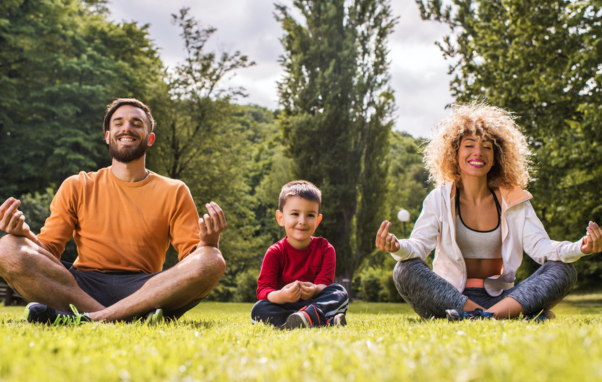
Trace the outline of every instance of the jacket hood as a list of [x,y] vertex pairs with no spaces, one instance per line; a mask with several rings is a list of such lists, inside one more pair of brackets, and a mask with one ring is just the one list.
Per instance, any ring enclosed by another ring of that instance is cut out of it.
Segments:
[[[532,194],[525,190],[517,186],[513,186],[507,187],[500,187],[500,192],[505,203],[506,204],[505,209],[507,209],[520,203],[524,202],[533,198]],[[456,187],[455,182],[449,182],[444,185],[444,188],[449,190],[449,200],[455,196],[456,192]]]

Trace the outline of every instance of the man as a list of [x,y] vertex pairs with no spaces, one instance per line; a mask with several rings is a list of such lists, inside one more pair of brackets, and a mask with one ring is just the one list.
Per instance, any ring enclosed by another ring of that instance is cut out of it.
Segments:
[[[30,322],[77,324],[88,321],[127,321],[142,319],[147,322],[155,322],[165,317],[176,319],[200,302],[219,281],[225,269],[225,262],[218,248],[220,233],[227,227],[223,212],[216,203],[205,204],[208,211],[200,220],[189,190],[183,182],[160,176],[145,169],[145,151],[155,142],[154,123],[149,107],[135,99],[118,99],[109,106],[104,121],[105,140],[113,159],[112,166],[93,173],[81,173],[67,179],[59,189],[51,205],[51,214],[38,236],[31,232],[18,208],[20,201],[10,198],[0,206],[0,230],[9,233],[0,240],[0,275],[30,303],[25,310],[25,317]],[[73,237],[78,247],[78,257],[73,265],[59,260],[66,243]],[[179,252],[180,262],[169,270],[161,271],[169,243]]]

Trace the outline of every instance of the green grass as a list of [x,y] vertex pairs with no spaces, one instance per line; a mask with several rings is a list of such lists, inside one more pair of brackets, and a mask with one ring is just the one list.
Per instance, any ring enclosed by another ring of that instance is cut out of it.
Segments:
[[260,325],[250,325],[249,315],[252,304],[202,303],[177,323],[151,327],[134,324],[91,324],[78,327],[49,327],[27,324],[21,319],[22,307],[0,308],[0,381],[239,381],[455,381],[541,381],[570,380],[579,381],[602,380],[602,295],[571,296],[554,310],[559,317],[554,321],[542,324],[513,321],[470,322],[452,323],[419,319],[405,304],[383,304],[353,303],[350,308],[347,327],[284,332]]

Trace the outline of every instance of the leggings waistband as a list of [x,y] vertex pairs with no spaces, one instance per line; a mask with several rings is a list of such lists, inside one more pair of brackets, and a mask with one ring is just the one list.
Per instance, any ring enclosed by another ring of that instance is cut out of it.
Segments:
[[[484,279],[474,278],[468,278],[466,284],[465,288],[484,288]],[[491,278],[497,278],[501,276],[499,275],[493,275],[495,276],[491,276]]]
[[484,288],[484,279],[472,278],[468,278],[466,284],[466,288]]

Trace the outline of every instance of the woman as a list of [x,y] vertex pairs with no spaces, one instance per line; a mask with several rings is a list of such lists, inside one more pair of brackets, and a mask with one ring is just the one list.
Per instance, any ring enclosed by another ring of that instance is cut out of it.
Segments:
[[[529,172],[528,147],[525,139],[509,114],[498,108],[481,104],[455,105],[451,115],[440,123],[425,151],[425,163],[438,187],[431,192],[424,201],[423,209],[408,240],[399,240],[388,231],[392,223],[383,222],[376,237],[376,246],[399,261],[395,268],[394,279],[397,289],[407,303],[423,318],[446,317],[451,320],[479,318],[513,318],[522,315],[542,319],[555,317],[549,310],[570,292],[577,280],[577,272],[571,263],[588,254],[602,251],[602,231],[596,223],[589,222],[586,236],[574,243],[552,241],[549,237],[530,203],[531,194],[524,190],[531,178]],[[526,280],[514,287],[515,274],[522,261],[523,250],[542,266]],[[432,271],[423,261],[436,246]]]

